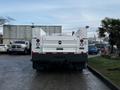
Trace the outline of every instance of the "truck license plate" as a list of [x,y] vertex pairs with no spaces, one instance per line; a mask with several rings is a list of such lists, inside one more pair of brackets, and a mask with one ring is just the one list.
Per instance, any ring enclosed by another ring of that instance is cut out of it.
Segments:
[[63,50],[63,48],[56,48],[56,50]]

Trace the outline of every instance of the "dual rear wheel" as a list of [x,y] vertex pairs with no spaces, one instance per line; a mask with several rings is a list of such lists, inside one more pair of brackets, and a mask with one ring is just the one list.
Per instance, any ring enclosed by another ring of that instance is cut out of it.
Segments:
[[[44,70],[48,68],[48,64],[37,62],[39,61],[33,61],[33,69],[36,69],[38,71]],[[75,71],[81,71],[82,72],[85,67],[85,63],[78,63],[74,64],[71,64],[71,65]]]

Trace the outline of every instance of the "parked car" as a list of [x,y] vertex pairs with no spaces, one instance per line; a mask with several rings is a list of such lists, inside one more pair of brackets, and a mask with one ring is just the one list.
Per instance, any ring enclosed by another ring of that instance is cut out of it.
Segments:
[[98,48],[94,45],[89,45],[88,48],[88,53],[91,54],[98,54],[99,52]]
[[9,46],[6,44],[0,44],[0,50],[1,54],[2,52],[7,53]]
[[9,54],[14,53],[21,53],[21,52],[25,54],[31,53],[29,52],[31,51],[30,42],[29,41],[21,40],[17,40],[15,41],[14,41],[10,43],[10,47],[8,51],[9,51]]
[[101,49],[106,48],[104,47],[108,44],[98,43],[94,45],[99,49],[97,50],[101,51]]
[[[110,53],[110,45],[109,44],[103,47],[102,46],[100,50],[101,54],[102,55],[109,55]],[[115,53],[117,52],[117,48],[115,47],[113,47],[114,54]]]

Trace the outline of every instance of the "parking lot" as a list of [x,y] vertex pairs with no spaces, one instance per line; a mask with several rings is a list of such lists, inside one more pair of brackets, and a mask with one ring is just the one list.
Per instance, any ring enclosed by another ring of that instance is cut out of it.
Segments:
[[32,69],[32,64],[30,60],[31,58],[31,56],[27,55],[26,56],[20,55],[0,55],[0,90],[111,90],[106,86],[104,84],[90,72],[87,69],[82,72],[84,73],[78,72],[80,71],[75,71],[70,68],[64,68],[62,66],[60,70],[60,68],[56,68],[56,69],[39,72],[36,72],[36,71]]

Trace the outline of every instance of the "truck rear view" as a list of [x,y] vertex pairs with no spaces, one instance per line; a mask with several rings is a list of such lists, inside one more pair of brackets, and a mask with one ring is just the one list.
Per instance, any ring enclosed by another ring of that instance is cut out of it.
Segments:
[[87,60],[88,45],[87,36],[87,30],[84,28],[80,30],[79,30],[75,33],[71,33],[71,35],[63,34],[60,33],[60,34],[47,35],[42,29],[34,28],[33,27],[33,31],[32,48],[32,60],[33,68],[37,70],[39,70],[41,67],[44,68],[51,64],[71,64],[73,67],[78,68],[81,70],[84,68],[85,68]]

